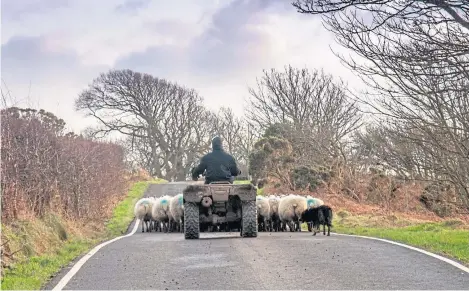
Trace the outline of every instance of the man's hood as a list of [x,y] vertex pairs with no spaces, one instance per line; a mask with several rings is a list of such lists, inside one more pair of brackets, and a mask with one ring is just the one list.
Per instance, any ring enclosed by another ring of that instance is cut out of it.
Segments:
[[212,149],[215,150],[223,150],[222,142],[220,138],[219,137],[215,137],[214,139],[213,137],[212,144]]

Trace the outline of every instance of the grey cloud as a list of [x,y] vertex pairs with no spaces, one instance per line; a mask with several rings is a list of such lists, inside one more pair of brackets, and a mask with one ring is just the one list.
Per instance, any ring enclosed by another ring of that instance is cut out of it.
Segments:
[[1,56],[2,66],[2,78],[15,83],[27,83],[30,81],[34,84],[38,84],[43,83],[48,84],[52,79],[61,82],[65,79],[73,83],[90,82],[104,67],[82,67],[75,52],[51,52],[46,49],[44,39],[40,37],[16,37],[11,39],[1,47],[2,52]]
[[61,118],[65,118],[68,125],[77,130],[93,121],[82,118],[81,114],[74,111],[74,101],[82,89],[102,72],[109,68],[96,66],[90,67],[82,66],[77,55],[73,52],[51,52],[46,49],[46,41],[40,37],[16,37],[11,39],[1,47],[2,78],[5,82],[6,89],[11,92],[13,99],[8,102],[19,102],[16,106],[33,107],[38,107],[52,112]]
[[152,74],[157,77],[172,79],[181,71],[185,71],[186,55],[184,50],[179,47],[167,45],[163,46],[149,48],[143,52],[139,53],[134,53],[119,59],[115,65],[115,69],[129,69]]
[[15,21],[23,19],[31,14],[39,14],[47,12],[47,11],[59,8],[66,7],[70,4],[70,0],[1,0],[1,14],[3,21],[7,20],[11,20]]
[[126,0],[124,3],[117,6],[115,7],[116,11],[123,12],[134,12],[138,10],[146,7],[150,4],[151,0]]
[[59,71],[63,68],[67,68],[71,69],[77,66],[77,62],[76,57],[72,54],[63,53],[61,54],[49,53],[44,48],[44,40],[39,37],[14,37],[2,46],[2,75],[21,77],[20,76],[26,77],[34,75],[34,77],[38,78],[44,81],[47,80],[47,76],[54,73],[54,71]]
[[176,39],[183,39],[189,37],[194,29],[193,24],[183,23],[182,21],[166,19],[165,20],[151,21],[146,21],[143,25],[144,27],[149,29],[151,32],[161,36],[170,36]]
[[200,37],[195,40],[191,47],[191,55],[192,65],[208,73],[228,75],[240,69],[244,66],[259,61],[259,55],[257,49],[265,46],[268,42],[268,36],[261,32],[250,29],[249,26],[264,21],[263,12],[275,1],[263,0],[251,1],[235,0],[215,13],[212,18],[212,24]]
[[[148,72],[158,74],[168,70],[174,72],[178,70],[183,70],[199,77],[212,78],[216,76],[227,78],[234,77],[243,72],[244,68],[258,65],[262,66],[264,61],[262,49],[269,46],[269,36],[260,31],[252,30],[249,26],[264,22],[266,13],[271,8],[278,9],[277,5],[281,0],[259,0],[251,1],[235,0],[216,12],[212,17],[210,26],[199,36],[192,41],[186,49],[182,51],[169,47],[154,47],[143,52],[131,54],[119,60],[118,66],[136,70],[144,69]],[[158,23],[154,23],[155,30],[160,34],[177,33],[184,33],[184,29],[175,23]]]

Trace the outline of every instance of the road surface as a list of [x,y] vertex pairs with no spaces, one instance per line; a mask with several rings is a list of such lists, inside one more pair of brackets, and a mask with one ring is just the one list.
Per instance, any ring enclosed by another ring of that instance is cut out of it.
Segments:
[[[124,289],[158,289],[162,290],[207,289],[227,290],[240,289],[412,289],[438,289],[469,290],[469,274],[449,264],[421,253],[399,246],[367,239],[332,235],[328,237],[321,234],[314,237],[309,232],[295,233],[260,233],[257,238],[241,238],[238,233],[201,233],[201,240],[184,240],[182,233],[140,233],[140,226],[136,233],[105,246],[89,259],[68,283],[63,290]],[[159,196],[165,194],[173,195],[181,192],[186,184],[180,182],[160,185],[152,185],[144,195]],[[45,289],[52,289],[71,267],[67,267],[47,285]]]

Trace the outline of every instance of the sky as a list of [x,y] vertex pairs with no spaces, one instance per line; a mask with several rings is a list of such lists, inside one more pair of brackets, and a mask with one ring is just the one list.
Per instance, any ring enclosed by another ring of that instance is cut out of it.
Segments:
[[41,108],[52,112],[65,120],[71,130],[78,132],[88,126],[93,125],[95,121],[74,110],[74,103],[78,96],[98,75],[111,69],[130,69],[163,78],[197,90],[208,108],[216,110],[221,106],[231,107],[237,116],[241,116],[249,98],[248,87],[254,86],[263,69],[277,68],[281,70],[286,65],[322,69],[352,84],[357,84],[358,78],[344,66],[331,50],[347,53],[336,44],[331,33],[323,27],[320,18],[311,15],[299,14],[291,4],[291,0],[115,0],[1,0],[1,66],[2,92],[8,92],[10,104],[22,107]]

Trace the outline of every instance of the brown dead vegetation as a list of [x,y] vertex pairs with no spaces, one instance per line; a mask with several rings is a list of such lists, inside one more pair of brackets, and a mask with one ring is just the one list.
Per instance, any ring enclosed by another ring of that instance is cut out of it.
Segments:
[[2,270],[12,262],[33,255],[42,254],[53,251],[71,236],[91,239],[103,233],[105,221],[112,215],[112,210],[127,192],[130,183],[148,179],[149,175],[143,171],[130,172],[126,170],[123,150],[119,145],[88,139],[70,132],[65,132],[65,122],[52,114],[43,110],[25,109],[10,107],[1,111],[1,203],[2,219],[1,248]]
[[350,195],[349,190],[345,190],[338,181],[334,180],[328,185],[325,183],[312,192],[306,189],[292,191],[288,186],[283,186],[275,187],[271,182],[264,187],[264,195],[275,194],[289,194],[294,193],[300,195],[310,195],[322,199],[325,203],[333,208],[336,216],[338,212],[344,211],[354,215],[367,216],[368,220],[375,220],[377,225],[384,227],[387,222],[392,223],[396,227],[395,220],[398,218],[403,221],[407,221],[406,225],[424,222],[437,222],[449,219],[458,219],[469,225],[469,215],[462,209],[454,206],[450,215],[442,217],[432,210],[427,208],[420,200],[422,195],[425,191],[424,183],[413,181],[399,183],[397,187],[391,187],[390,177],[380,177],[378,183],[373,175],[369,175],[361,178],[354,183],[353,195]]

